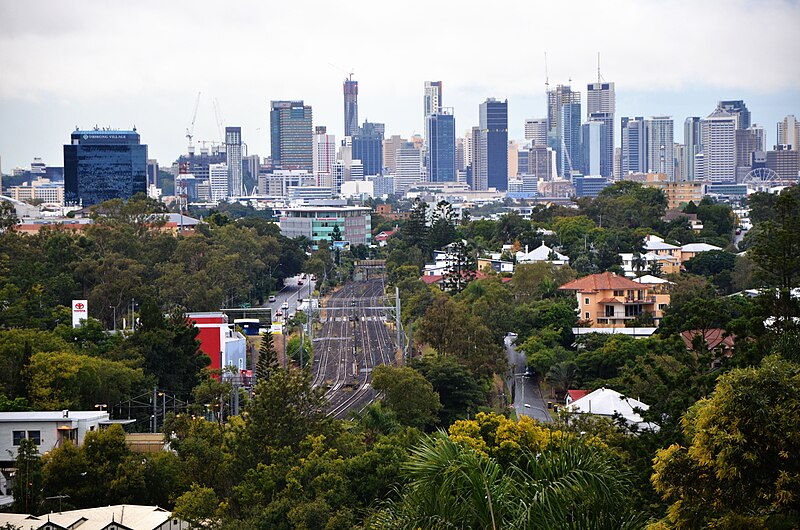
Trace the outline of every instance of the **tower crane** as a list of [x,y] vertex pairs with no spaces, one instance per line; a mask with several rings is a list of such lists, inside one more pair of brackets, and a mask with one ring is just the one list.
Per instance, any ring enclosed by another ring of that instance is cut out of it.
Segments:
[[198,92],[196,99],[192,120],[189,128],[186,129],[186,135],[185,135],[188,140],[188,153],[190,156],[194,155],[194,146],[192,142],[196,118],[198,110],[201,93],[202,92]]

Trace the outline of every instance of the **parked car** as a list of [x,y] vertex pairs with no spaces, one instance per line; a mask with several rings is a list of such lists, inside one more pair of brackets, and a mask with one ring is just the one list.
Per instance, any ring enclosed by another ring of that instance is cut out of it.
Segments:
[[271,302],[275,302],[276,301],[276,297],[274,295],[270,295],[268,299],[270,303]]

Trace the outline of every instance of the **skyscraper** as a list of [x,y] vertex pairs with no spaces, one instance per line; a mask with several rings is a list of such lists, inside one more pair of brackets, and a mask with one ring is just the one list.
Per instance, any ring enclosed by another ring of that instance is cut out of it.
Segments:
[[228,196],[240,196],[244,195],[242,172],[242,152],[241,127],[226,127],[225,132],[228,172]]
[[327,134],[327,130],[325,126],[317,126],[315,130],[313,141],[313,172],[316,186],[332,188],[333,184],[332,178],[333,172],[333,167],[336,160],[336,147],[335,136],[331,134]]
[[344,136],[352,136],[356,134],[358,129],[358,105],[357,101],[358,95],[358,82],[352,80],[352,73],[348,79],[345,79],[343,84],[344,100]]
[[271,152],[273,167],[280,169],[301,169],[309,171],[313,171],[312,124],[312,108],[299,99],[294,101],[272,101],[270,116]]
[[748,129],[751,125],[751,115],[743,100],[729,100],[718,102],[717,110],[724,111],[737,116],[737,129]]
[[508,190],[508,153],[507,149],[508,135],[508,100],[499,101],[494,98],[489,98],[479,106],[479,133],[480,163],[477,169],[481,172],[477,175],[478,182],[485,183],[488,188],[495,188],[500,191]]
[[560,116],[561,120],[560,133],[561,140],[557,147],[557,153],[559,157],[559,173],[562,177],[569,178],[573,171],[579,171],[583,166],[581,147],[581,126],[582,114],[579,93],[572,92],[573,95],[577,94],[577,102],[564,103],[561,107]]
[[736,133],[738,116],[718,108],[701,122],[701,128],[703,152],[703,179],[713,183],[730,183],[735,182],[736,148]]
[[452,108],[440,107],[438,111],[426,116],[426,134],[427,146],[425,163],[428,174],[429,182],[452,182],[456,180],[455,131],[455,120]]
[[394,135],[383,141],[383,165],[389,173],[394,173],[396,168],[396,152],[402,145],[408,142],[408,140],[402,138],[398,135]]
[[403,193],[416,184],[421,181],[421,151],[411,142],[407,142],[396,149],[395,176],[394,184],[396,193]]
[[615,114],[615,84],[612,82],[599,82],[597,83],[591,83],[587,85],[587,118],[592,114],[601,112]]
[[603,138],[601,142],[599,159],[600,169],[599,175],[609,178],[613,175],[614,148],[615,142],[615,82],[601,82],[598,68],[598,82],[587,84],[587,118],[590,122],[599,121],[604,122]]
[[603,125],[600,145],[599,162],[599,175],[606,177],[611,177],[614,173],[614,114],[609,112],[597,112],[589,114],[589,122],[601,122]]
[[127,199],[137,193],[147,193],[147,145],[140,143],[140,136],[136,130],[75,130],[71,135],[70,144],[63,146],[64,160],[65,204],[81,204],[85,206],[97,204],[106,200],[117,198]]
[[426,81],[424,88],[424,116],[425,118],[431,114],[439,111],[443,107],[442,90],[442,81]]
[[580,170],[583,175],[601,176],[601,156],[603,144],[603,138],[606,132],[606,126],[604,122],[600,121],[589,121],[581,126],[582,165]]
[[800,141],[800,122],[796,119],[794,115],[787,115],[782,121],[777,123],[777,145],[790,145],[792,150],[800,151],[800,144],[797,143]]
[[[558,85],[555,91],[548,92],[548,145],[556,152],[556,159],[557,173],[562,176],[567,175],[572,164],[574,170],[578,170],[580,166],[579,154],[565,147],[569,141],[571,149],[575,151],[579,150],[579,142],[581,119],[581,92],[574,92],[569,85]],[[568,105],[566,121],[563,114]],[[563,129],[566,124],[570,130],[565,132]]]
[[361,160],[363,166],[365,175],[378,175],[382,174],[383,162],[383,144],[385,127],[383,123],[372,123],[365,121],[363,125],[352,138],[353,159]]
[[736,145],[736,178],[737,182],[742,182],[743,178],[752,169],[752,156],[755,151],[766,152],[766,140],[764,128],[757,125],[753,125],[747,129],[738,129],[735,131]]
[[668,177],[668,181],[674,181],[674,127],[672,118],[669,116],[655,116],[646,121],[647,139],[648,153],[646,170],[650,172],[659,173],[665,173]]
[[642,173],[647,172],[647,135],[643,117],[637,117],[633,118],[625,117],[621,117],[621,135],[622,139],[621,148],[621,161],[620,165],[621,177],[630,173]]
[[547,118],[530,118],[525,120],[524,130],[525,140],[530,140],[532,145],[547,145],[547,135],[548,129],[547,122]]
[[696,179],[695,162],[695,158],[698,153],[702,152],[701,117],[687,117],[684,123],[684,151],[682,176],[685,180],[692,181]]

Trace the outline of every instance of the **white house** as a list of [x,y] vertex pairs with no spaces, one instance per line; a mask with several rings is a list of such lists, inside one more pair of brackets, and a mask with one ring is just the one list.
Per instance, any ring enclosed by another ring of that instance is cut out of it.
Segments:
[[101,411],[76,411],[65,410],[55,411],[0,412],[0,462],[15,461],[17,454],[17,449],[22,439],[32,439],[38,447],[39,453],[43,454],[59,446],[66,440],[70,440],[77,445],[81,445],[87,432],[98,430],[101,425],[108,425],[114,423],[109,418],[109,413]]
[[658,426],[644,421],[638,411],[648,411],[649,406],[635,399],[626,397],[616,391],[602,387],[576,400],[565,406],[566,410],[579,414],[590,414],[608,417],[621,417],[630,427],[635,427],[639,430],[647,430],[658,431]]
[[555,251],[551,248],[545,245],[543,240],[541,246],[529,252],[527,244],[524,252],[519,250],[516,254],[516,260],[518,264],[542,262],[547,262],[556,265],[563,265],[569,263],[569,257]]
[[63,511],[39,516],[11,513],[0,513],[0,525],[10,524],[12,528],[18,528],[22,530],[45,530],[76,529],[81,528],[101,530],[188,530],[190,526],[187,522],[172,518],[171,512],[157,506],[131,505],[125,504],[78,510]]

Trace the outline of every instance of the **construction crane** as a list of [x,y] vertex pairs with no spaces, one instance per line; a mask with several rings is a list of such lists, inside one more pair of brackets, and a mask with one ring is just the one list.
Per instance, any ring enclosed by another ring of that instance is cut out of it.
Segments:
[[218,100],[215,97],[213,101],[213,106],[220,139],[220,142],[224,144],[225,143],[224,128],[224,121]]
[[196,99],[192,120],[189,128],[186,129],[186,135],[185,135],[188,140],[188,154],[193,157],[194,153],[194,146],[192,141],[194,134],[194,129],[200,100],[201,92],[198,92]]

